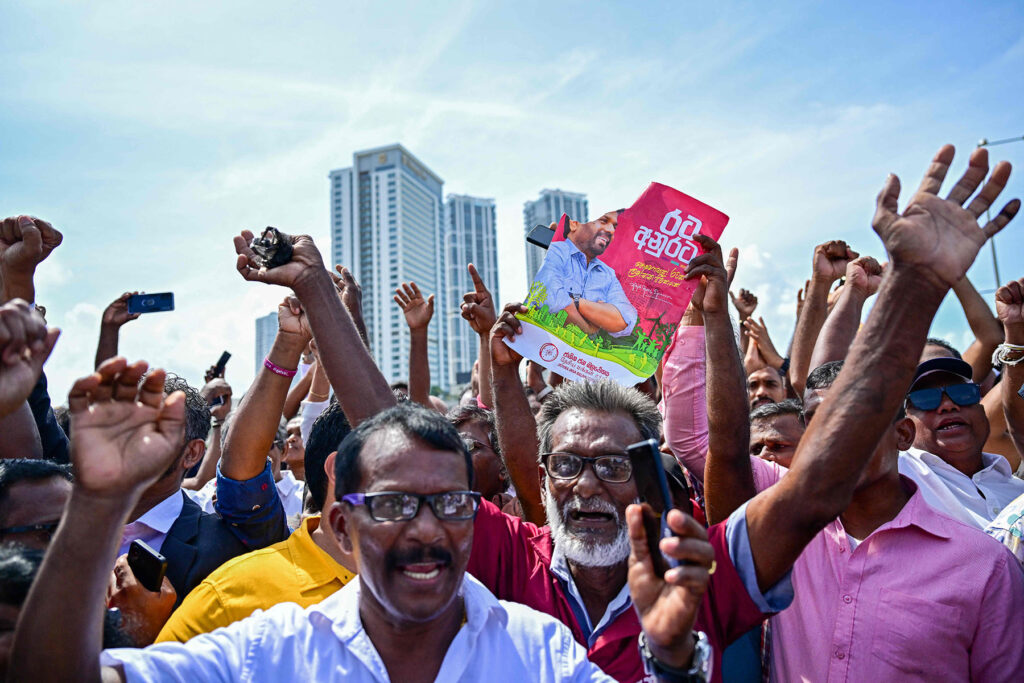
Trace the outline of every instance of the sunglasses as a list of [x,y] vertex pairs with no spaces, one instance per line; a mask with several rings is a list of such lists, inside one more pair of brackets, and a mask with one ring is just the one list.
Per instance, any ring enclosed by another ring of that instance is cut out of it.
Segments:
[[470,491],[453,491],[428,495],[400,492],[359,493],[343,495],[342,500],[354,506],[365,505],[372,519],[379,522],[409,521],[415,518],[424,502],[428,503],[437,519],[441,521],[461,521],[473,519],[480,504],[481,494]]
[[548,475],[554,479],[563,480],[571,480],[577,478],[582,472],[585,463],[590,463],[597,478],[610,483],[622,483],[628,481],[632,475],[632,460],[627,454],[611,454],[594,457],[586,457],[566,452],[552,452],[542,454],[544,464]]
[[943,394],[949,397],[952,402],[961,407],[971,406],[980,402],[981,396],[979,385],[970,382],[964,383],[912,391],[907,394],[907,402],[915,408],[924,411],[931,411],[937,409],[941,403]]
[[13,526],[0,529],[0,541],[10,535],[21,534],[36,534],[42,541],[50,541],[60,523],[59,520],[54,522],[20,526]]

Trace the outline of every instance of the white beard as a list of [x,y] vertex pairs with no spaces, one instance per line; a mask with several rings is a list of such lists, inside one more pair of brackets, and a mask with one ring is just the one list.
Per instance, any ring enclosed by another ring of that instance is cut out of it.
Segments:
[[[610,503],[598,498],[587,500],[574,495],[567,501],[563,510],[559,510],[557,504],[544,486],[541,490],[548,523],[551,528],[553,543],[568,560],[585,567],[603,567],[612,566],[625,561],[629,556],[631,550],[626,525],[619,513]],[[586,538],[580,538],[568,528],[566,521],[568,514],[582,507],[590,511],[604,512],[614,516],[618,529],[616,537],[609,543],[596,543]]]

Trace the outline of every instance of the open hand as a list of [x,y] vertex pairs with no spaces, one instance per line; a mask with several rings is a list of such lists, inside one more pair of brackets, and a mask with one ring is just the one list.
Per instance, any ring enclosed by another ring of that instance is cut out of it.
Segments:
[[339,264],[334,267],[336,272],[330,272],[331,277],[339,294],[339,297],[342,303],[354,319],[358,319],[361,313],[362,289],[348,268]]
[[393,299],[403,310],[407,324],[411,330],[423,329],[427,328],[434,312],[434,295],[424,298],[416,282],[402,283],[401,288],[396,289]]
[[252,231],[244,230],[240,235],[233,238],[235,250],[237,254],[236,267],[241,276],[248,281],[255,281],[295,288],[311,278],[326,270],[320,252],[309,235],[291,235],[293,252],[291,260],[286,264],[270,269],[260,266],[257,256],[249,246],[253,238]]
[[763,318],[759,318],[756,322],[753,318],[749,318],[743,322],[743,324],[752,342],[757,346],[757,350],[764,363],[775,368],[781,368],[784,360],[777,351],[769,335],[765,324]]
[[127,301],[131,296],[139,294],[141,292],[136,291],[124,293],[107,306],[102,315],[101,323],[103,326],[119,328],[127,322],[137,319],[142,314],[136,313],[129,313],[127,309]]
[[675,537],[660,539],[659,548],[665,554],[682,562],[681,566],[668,569],[662,578],[655,570],[654,561],[650,554],[643,518],[644,514],[653,515],[648,504],[639,505],[633,504],[626,509],[631,551],[629,559],[628,582],[633,604],[639,615],[642,628],[652,652],[659,661],[676,668],[688,668],[692,655],[693,641],[692,632],[698,611],[714,570],[714,549],[708,541],[706,530],[691,517],[675,509],[669,511],[667,521]]
[[461,316],[468,321],[473,330],[479,335],[488,335],[496,322],[496,311],[494,302],[491,294],[487,289],[474,264],[469,264],[468,269],[474,285],[474,291],[467,293],[463,296],[463,302],[461,306]]
[[75,487],[95,497],[121,500],[141,492],[164,473],[183,452],[185,395],[178,390],[165,398],[163,393],[166,374],[162,369],[155,369],[142,379],[148,367],[144,360],[129,364],[122,356],[103,361],[96,372],[75,382],[69,394],[69,409],[74,437],[71,446],[71,458],[76,474]]
[[52,351],[60,333],[58,329],[47,328],[44,319],[23,300],[15,299],[0,307],[0,418],[18,409],[28,398],[41,374],[43,365]]
[[972,152],[967,169],[945,200],[939,198],[938,193],[956,153],[952,145],[945,145],[936,154],[921,183],[902,214],[897,210],[901,183],[895,175],[889,176],[878,196],[873,226],[886,248],[893,267],[904,266],[914,267],[924,279],[943,289],[951,288],[964,276],[984,243],[1009,223],[1019,210],[1020,202],[1017,198],[1007,203],[994,219],[979,230],[978,219],[993,203],[1006,185],[1012,168],[1008,162],[998,163],[982,189],[965,209],[962,205],[975,191],[988,174],[988,152],[982,147]]
[[513,340],[517,334],[522,333],[522,322],[516,317],[516,313],[526,313],[528,309],[520,303],[512,303],[506,305],[493,326],[490,336],[490,349],[493,366],[519,365],[523,357],[505,343],[506,339]]

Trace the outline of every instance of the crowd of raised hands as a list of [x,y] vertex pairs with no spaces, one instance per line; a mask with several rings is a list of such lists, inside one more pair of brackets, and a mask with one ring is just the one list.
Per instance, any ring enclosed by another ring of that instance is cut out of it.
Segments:
[[[288,262],[268,268],[247,230],[233,237],[242,280],[281,288],[277,335],[258,375],[243,393],[222,366],[210,368],[197,389],[172,372],[118,356],[118,337],[134,319],[126,291],[103,312],[94,369],[73,384],[65,406],[51,406],[43,365],[61,341],[35,301],[34,274],[63,238],[49,222],[23,214],[0,222],[0,642],[0,663],[11,681],[118,680],[761,680],[1012,680],[1024,675],[1024,527],[1024,277],[997,290],[994,310],[965,276],[982,246],[1018,214],[1019,199],[995,206],[1011,172],[1005,161],[990,169],[986,150],[976,150],[948,195],[939,194],[955,153],[941,147],[901,210],[899,178],[888,176],[875,202],[873,257],[837,239],[815,246],[789,344],[769,335],[757,293],[732,287],[743,256],[698,233],[701,252],[686,268],[698,287],[655,376],[635,387],[568,381],[523,358],[504,342],[522,333],[521,303],[496,303],[474,264],[460,313],[480,342],[471,381],[451,403],[431,394],[428,337],[435,296],[406,281],[393,294],[409,328],[408,381],[390,382],[378,369],[368,343],[360,286],[344,263],[330,270],[310,236],[291,234]],[[974,340],[963,352],[928,334],[935,312],[951,288],[961,303]],[[650,438],[667,476],[673,510],[650,488],[636,446]]]

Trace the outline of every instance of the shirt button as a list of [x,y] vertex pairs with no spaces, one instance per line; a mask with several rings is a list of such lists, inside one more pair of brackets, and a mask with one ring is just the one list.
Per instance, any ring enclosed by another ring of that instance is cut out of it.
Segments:
[[844,553],[846,549],[845,547],[841,546],[840,545],[839,551],[840,553]]
[[849,595],[844,595],[843,598],[844,603],[848,604],[852,602],[852,597]]
[[835,655],[837,659],[842,660],[845,658],[845,654],[840,651],[836,651]]
[[259,510],[261,506],[257,504],[252,507],[252,510],[255,511]]

